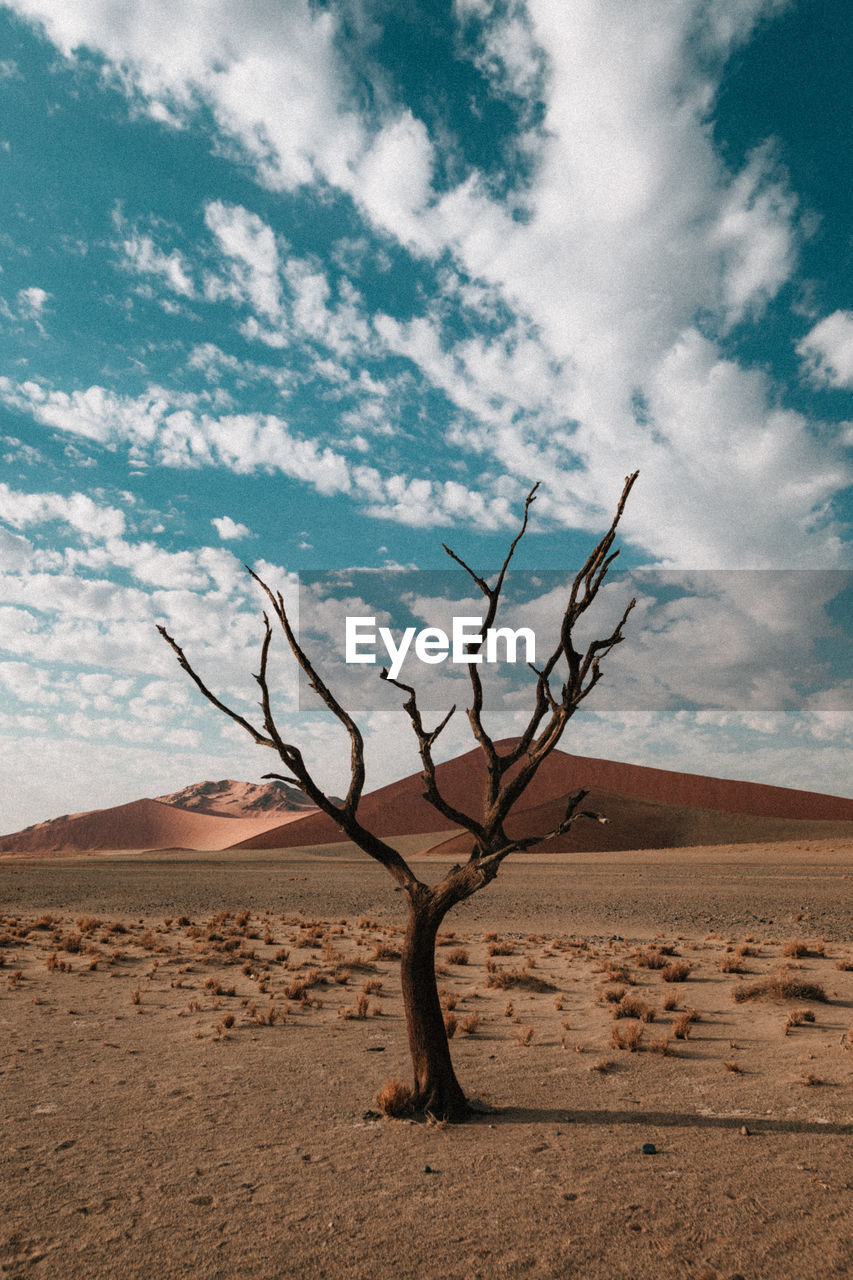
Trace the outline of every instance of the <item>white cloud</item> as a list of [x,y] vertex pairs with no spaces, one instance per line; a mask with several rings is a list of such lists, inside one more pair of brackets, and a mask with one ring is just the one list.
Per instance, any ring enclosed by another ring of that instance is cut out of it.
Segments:
[[278,251],[273,231],[259,217],[240,206],[229,206],[217,200],[206,205],[205,222],[218,241],[221,251],[230,261],[232,278],[238,289],[262,315],[271,320],[279,319],[281,312]]
[[49,299],[52,295],[38,285],[20,289],[16,295],[19,313],[23,318],[39,320]]
[[211,519],[211,523],[215,528],[220,539],[224,541],[238,539],[244,539],[252,536],[251,530],[246,525],[235,521],[228,516]]
[[122,243],[127,265],[139,274],[149,274],[162,277],[173,291],[185,297],[193,297],[195,292],[193,282],[186,263],[179,251],[174,248],[168,255],[158,248],[150,236],[134,232]]
[[8,485],[0,482],[0,518],[17,529],[49,521],[60,521],[81,533],[89,540],[121,536],[125,528],[125,515],[117,508],[98,504],[85,494],[73,493],[68,497],[55,493],[25,493],[11,489]]
[[796,351],[804,362],[812,379],[818,386],[853,389],[853,311],[838,310],[817,323],[812,329],[797,345]]
[[[832,498],[851,478],[838,444],[780,405],[777,387],[723,355],[722,339],[734,325],[755,323],[793,274],[800,235],[795,198],[770,144],[757,150],[734,172],[715,148],[711,115],[726,59],[785,0],[692,0],[649,7],[606,0],[540,0],[496,6],[463,0],[455,8],[470,58],[498,73],[497,93],[518,95],[542,84],[544,115],[539,127],[524,109],[509,147],[526,158],[524,180],[504,194],[506,174],[472,172],[445,191],[436,137],[388,88],[363,111],[343,24],[331,7],[246,0],[237,25],[227,0],[170,3],[167,20],[153,0],[129,8],[119,0],[83,0],[61,7],[47,0],[15,0],[16,12],[39,20],[66,56],[85,46],[102,53],[136,105],[141,101],[164,122],[187,124],[199,102],[211,109],[221,146],[232,143],[268,188],[292,191],[311,183],[324,198],[331,187],[350,196],[368,223],[426,258],[454,262],[484,298],[498,299],[513,317],[460,339],[443,296],[416,318],[378,317],[375,342],[409,360],[460,409],[445,444],[468,449],[509,475],[515,487],[495,499],[495,485],[483,479],[479,498],[457,498],[475,488],[357,466],[330,447],[296,439],[279,417],[246,413],[213,418],[190,405],[110,401],[110,391],[34,393],[29,402],[39,420],[104,442],[132,438],[139,459],[179,466],[280,469],[327,492],[353,492],[378,516],[431,524],[451,516],[498,528],[519,487],[542,477],[538,517],[592,528],[610,511],[622,476],[639,465],[642,475],[623,527],[628,535],[668,564],[836,564],[841,558],[840,530],[833,523]],[[204,277],[204,296],[249,305],[241,332],[275,349],[294,339],[324,344],[342,360],[374,338],[355,293],[333,299],[330,281],[315,264],[290,259],[270,227],[249,208],[216,200],[207,203],[205,220],[225,260],[220,274]],[[816,325],[799,349],[819,383],[850,383],[847,312]]]

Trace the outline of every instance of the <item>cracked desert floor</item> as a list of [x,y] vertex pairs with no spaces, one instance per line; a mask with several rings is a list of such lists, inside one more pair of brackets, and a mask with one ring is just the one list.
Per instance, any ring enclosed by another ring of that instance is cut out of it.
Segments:
[[[448,917],[438,950],[441,988],[459,1081],[483,1107],[466,1126],[444,1127],[378,1115],[375,1097],[386,1080],[409,1078],[397,961],[405,904],[384,871],[342,847],[241,854],[123,854],[0,860],[0,1275],[11,1280],[338,1277],[372,1280],[573,1277],[584,1280],[827,1280],[853,1271],[853,843],[818,841],[642,852],[519,857],[506,863],[497,881]],[[443,868],[416,861],[417,875],[434,881]]]

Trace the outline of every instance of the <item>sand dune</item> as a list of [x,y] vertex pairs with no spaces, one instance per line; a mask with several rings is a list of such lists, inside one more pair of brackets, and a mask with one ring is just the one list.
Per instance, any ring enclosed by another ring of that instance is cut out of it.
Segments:
[[315,812],[315,807],[298,788],[276,779],[260,784],[224,779],[193,784],[173,793],[156,797],[157,801],[182,809],[219,816],[246,817],[277,813],[282,814],[281,822],[287,821],[287,815],[294,813],[304,817],[306,811]]
[[122,805],[53,820],[0,839],[0,853],[65,853],[85,850],[152,849],[178,848],[217,850],[227,847],[235,841],[251,838],[271,826],[280,827],[284,818],[280,811],[252,818],[216,816],[182,810],[156,800],[144,799]]
[[[607,826],[584,821],[548,848],[554,851],[607,850],[682,847],[734,841],[759,841],[853,835],[853,800],[759,784],[723,780],[555,752],[541,767],[508,828],[511,835],[545,833],[555,826],[565,810],[566,797],[580,786],[591,789],[585,806],[607,814]],[[131,849],[276,849],[341,842],[341,832],[327,815],[295,806],[302,798],[269,786],[227,780],[195,784],[171,795],[59,818],[0,838],[0,853],[53,853]],[[423,798],[419,772],[364,796],[358,815],[367,828],[385,837],[416,836],[424,832],[448,832],[442,851],[455,854],[468,846],[455,839],[457,826],[437,813]],[[476,749],[437,767],[440,789],[453,806],[478,815],[487,773],[481,752]],[[435,834],[425,841],[424,849],[437,846]]]
[[[806,831],[795,824],[804,820],[852,824],[842,833],[853,834],[853,800],[755,783],[718,779],[556,752],[545,761],[525,794],[522,814],[550,805],[538,831],[551,829],[565,796],[581,786],[608,793],[608,826],[584,822],[571,837],[570,849],[617,849],[629,847],[664,847],[733,840],[780,839],[795,838]],[[419,773],[365,795],[358,812],[363,825],[383,836],[411,835],[419,832],[456,829],[423,799],[421,777]],[[476,749],[437,767],[439,788],[452,805],[477,815],[487,774],[481,752]],[[321,844],[341,839],[339,830],[327,816],[317,812],[282,829],[271,828],[233,847],[269,848]],[[753,822],[736,821],[733,815],[751,815]],[[729,815],[725,822],[709,815]],[[630,843],[609,843],[613,838]],[[727,834],[740,829],[742,835]]]
[[[532,850],[552,853],[686,848],[723,843],[731,844],[781,842],[808,839],[853,839],[853,821],[775,817],[661,803],[633,798],[597,787],[591,789],[581,808],[607,816],[606,824],[580,818],[567,833],[534,846]],[[559,797],[529,809],[523,809],[511,817],[506,828],[510,837],[544,834],[555,829],[565,815],[568,797]],[[471,849],[471,836],[459,833],[424,849],[424,853],[462,857]]]

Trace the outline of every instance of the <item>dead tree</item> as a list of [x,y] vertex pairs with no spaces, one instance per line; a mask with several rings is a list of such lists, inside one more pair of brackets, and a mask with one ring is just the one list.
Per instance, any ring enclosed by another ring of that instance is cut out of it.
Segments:
[[[487,778],[480,815],[468,814],[447,801],[438,784],[432,748],[456,707],[432,730],[424,727],[415,689],[389,677],[385,669],[380,675],[407,694],[403,705],[417,739],[423,769],[424,797],[442,816],[471,835],[471,848],[466,863],[455,866],[433,887],[420,880],[396,849],[360,824],[358,810],[365,782],[364,745],[360,729],[323,680],[293,631],[282,596],[248,569],[266,596],[289,647],[316,694],[346,729],[350,740],[350,784],[344,800],[331,799],[317,784],[298,747],[284,739],[273,715],[268,677],[268,659],[273,630],[266,612],[258,675],[263,725],[262,730],[223,703],[196,673],[182,649],[163,627],[157,628],[205,698],[244,729],[258,745],[274,750],[290,773],[263,776],[293,783],[361,849],[385,867],[408,898],[408,923],[401,957],[402,989],[414,1078],[412,1104],[415,1111],[454,1123],[464,1119],[470,1108],[453,1068],[436,984],[435,951],[437,931],[449,910],[493,881],[505,857],[566,832],[579,817],[600,817],[579,808],[588,791],[579,788],[569,799],[563,818],[550,833],[511,839],[504,828],[508,817],[546,758],[555,750],[570,718],[601,678],[601,662],[623,638],[624,625],[635,602],[631,600],[613,631],[579,652],[573,645],[573,629],[595,599],[618,552],[611,550],[627,498],[638,475],[627,476],[611,525],[573,581],[562,618],[558,643],[542,666],[537,669],[533,709],[526,725],[509,750],[501,754],[483,724],[484,693],[479,664],[468,663],[473,700],[467,714],[473,734],[486,760]],[[495,620],[509,564],[526,529],[537,486],[527,496],[521,527],[513,541],[493,586],[446,546],[445,551],[469,574],[488,602],[478,641],[468,651],[476,653]]]

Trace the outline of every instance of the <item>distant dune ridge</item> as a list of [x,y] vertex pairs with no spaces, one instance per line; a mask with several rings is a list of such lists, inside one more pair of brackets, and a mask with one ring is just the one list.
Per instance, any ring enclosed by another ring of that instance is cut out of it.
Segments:
[[278,780],[257,784],[226,779],[214,782],[208,781],[190,785],[175,793],[156,797],[157,801],[182,809],[219,816],[246,817],[278,812],[283,813],[314,811],[314,807],[298,787]]
[[60,817],[0,839],[0,853],[64,853],[128,849],[167,849],[220,850],[269,829],[316,812],[297,789],[278,782],[255,784],[227,780],[195,784],[169,796],[134,801],[124,805]]
[[[557,852],[683,847],[724,843],[853,837],[853,799],[760,784],[719,779],[557,752],[544,762],[507,829],[510,836],[548,833],[562,817],[568,795],[582,785],[591,791],[583,806],[607,816],[607,824],[580,820],[568,834],[533,848]],[[169,795],[55,819],[0,838],[0,853],[43,854],[128,849],[240,850],[286,848],[341,842],[341,832],[328,817],[312,807],[298,789],[278,781],[260,784],[224,780],[194,784]],[[470,837],[460,833],[424,800],[419,772],[364,796],[358,814],[364,825],[383,837],[406,836],[447,831],[446,838],[426,842],[423,851],[462,857],[470,845]],[[437,767],[439,784],[452,805],[477,815],[486,777],[485,763],[478,748]]]
[[[853,800],[768,785],[711,778],[555,751],[542,765],[507,826],[509,835],[548,833],[562,818],[568,796],[581,786],[591,791],[583,806],[608,816],[607,824],[580,820],[568,834],[537,847],[554,851],[607,850],[678,847],[731,842],[853,836]],[[435,852],[461,855],[470,845],[470,837],[461,834],[423,799],[419,772],[364,796],[358,814],[364,826],[383,836],[415,835],[421,832],[448,830],[448,840],[432,846]],[[477,815],[486,779],[486,765],[478,747],[436,768],[441,791],[456,808]],[[283,829],[270,829],[235,846],[245,848],[295,847],[341,840],[340,832],[326,815],[317,812]],[[506,751],[511,741],[503,741],[498,748]]]

